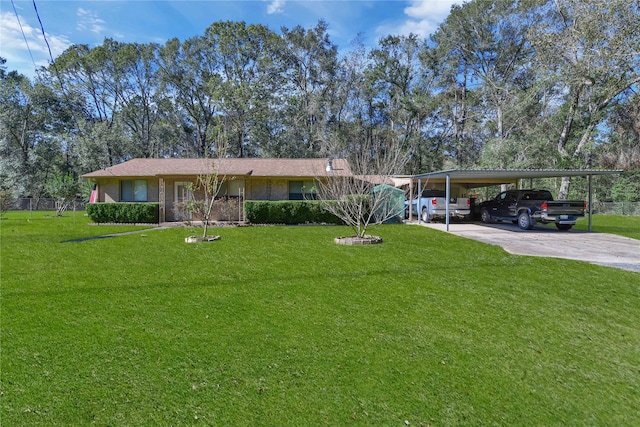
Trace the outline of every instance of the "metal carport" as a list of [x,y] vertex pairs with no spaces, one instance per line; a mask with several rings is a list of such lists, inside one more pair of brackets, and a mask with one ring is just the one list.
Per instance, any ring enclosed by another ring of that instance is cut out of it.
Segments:
[[[479,170],[465,170],[457,169],[405,176],[397,176],[396,178],[409,179],[409,199],[413,200],[413,193],[414,183],[417,182],[418,194],[422,194],[422,183],[444,184],[446,192],[446,230],[449,231],[449,211],[450,189],[452,182],[467,189],[514,183],[518,188],[518,182],[522,179],[565,177],[588,177],[588,208],[589,216],[588,231],[592,231],[592,176],[618,174],[622,172],[621,170],[498,170],[483,169]],[[412,206],[409,202],[410,218],[412,214]],[[421,223],[420,214],[417,221]],[[422,206],[418,206],[419,212]]]

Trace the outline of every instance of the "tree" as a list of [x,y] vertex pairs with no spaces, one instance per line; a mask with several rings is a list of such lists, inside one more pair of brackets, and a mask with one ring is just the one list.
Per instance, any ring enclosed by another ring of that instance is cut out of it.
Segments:
[[58,98],[46,81],[39,80],[33,84],[27,77],[12,71],[4,75],[0,80],[0,176],[4,186],[12,188],[17,196],[41,197],[44,184],[57,169],[66,170],[73,166],[68,163],[68,154],[65,135],[68,130],[69,122],[62,100]]
[[384,134],[377,135],[354,142],[345,147],[336,146],[336,150],[343,149],[338,153],[345,156],[349,165],[351,174],[345,174],[335,169],[335,175],[331,177],[331,172],[327,173],[328,177],[316,177],[318,188],[317,194],[325,209],[339,218],[353,230],[357,238],[366,238],[367,229],[373,224],[379,224],[397,215],[401,215],[404,207],[398,212],[397,208],[390,204],[384,194],[374,197],[373,190],[376,184],[389,184],[391,176],[403,168],[407,160],[407,153],[391,134],[387,132],[386,139]]
[[169,119],[174,121],[178,136],[183,142],[181,149],[176,149],[174,155],[190,157],[204,157],[212,154],[211,144],[214,138],[213,131],[216,125],[216,116],[218,112],[217,102],[214,98],[213,93],[216,87],[220,84],[219,71],[219,65],[210,46],[204,37],[193,37],[181,43],[178,39],[170,39],[160,51],[159,58],[162,82],[168,89],[170,98],[174,100],[176,108],[175,115]]
[[215,163],[212,163],[212,171],[203,173],[197,176],[195,183],[191,183],[187,186],[187,190],[194,196],[186,202],[186,209],[189,213],[202,219],[203,223],[203,238],[207,238],[207,232],[215,199],[221,188],[224,177],[220,177],[216,170]]
[[218,160],[208,159],[203,159],[203,172],[196,177],[196,181],[188,184],[186,190],[191,196],[184,202],[185,206],[179,207],[187,211],[189,214],[194,215],[203,221],[203,239],[207,238],[207,233],[214,204],[225,180],[226,176],[220,174],[220,163],[225,156],[227,149],[226,140],[223,136],[219,136],[216,151],[220,156]]
[[282,28],[282,37],[287,46],[283,52],[286,78],[282,90],[278,95],[282,102],[282,107],[273,106],[272,111],[278,116],[277,129],[277,136],[266,150],[271,155],[290,157],[315,157],[326,148],[324,144],[332,112],[332,98],[337,86],[338,60],[337,47],[331,43],[327,32],[328,28],[324,21],[320,21],[314,28],[307,30],[299,26],[292,29]]
[[[120,108],[120,94],[123,82],[123,70],[119,67],[116,56],[121,44],[106,38],[103,44],[92,49],[87,45],[73,45],[60,55],[49,68],[59,74],[60,93],[64,93],[77,120],[78,144],[100,145],[100,149],[88,151],[102,154],[101,158],[82,159],[86,162],[104,167],[119,163],[125,158],[129,148],[127,143],[129,139],[123,135],[117,119]],[[99,126],[101,135],[112,133],[113,137],[97,139],[89,137],[92,126]]]
[[9,210],[10,207],[14,200],[14,198],[11,190],[9,189],[0,188],[0,217],[2,217],[7,210]]
[[640,171],[640,93],[636,92],[631,96],[625,98],[615,105],[607,121],[607,128],[611,129],[610,141],[606,144],[598,144],[596,154],[595,163],[604,168],[614,168]]
[[[512,0],[491,0],[470,2],[453,8],[451,13],[440,27],[433,40],[437,41],[436,50],[436,64],[443,58],[447,58],[443,76],[446,81],[452,71],[459,73],[460,89],[460,119],[453,121],[454,140],[460,140],[466,147],[455,152],[467,153],[467,163],[475,164],[479,162],[488,167],[536,167],[536,157],[529,141],[532,137],[523,138],[523,133],[527,131],[528,118],[537,114],[535,107],[537,100],[535,96],[535,80],[530,68],[533,51],[528,35],[529,28],[535,24],[535,17],[528,6]],[[475,106],[463,101],[475,99]],[[465,66],[456,68],[451,65],[460,63]]]
[[[542,5],[537,12],[544,17],[533,31],[533,42],[536,50],[535,61],[540,64],[538,75],[547,85],[546,96],[555,100],[549,115],[556,121],[555,144],[561,167],[589,167],[594,147],[594,136],[601,132],[600,127],[615,105],[638,90],[640,76],[640,3],[623,0],[613,0],[606,2],[598,0],[556,0]],[[570,192],[571,177],[563,177],[558,198],[566,198]]]
[[119,93],[121,108],[120,116],[124,128],[130,132],[132,137],[132,150],[136,157],[160,157],[170,152],[161,143],[160,128],[164,110],[168,103],[162,101],[166,95],[159,82],[158,62],[157,58],[159,47],[154,44],[136,44],[123,44],[116,54],[119,66],[123,71],[123,77],[122,89]]
[[264,139],[270,137],[271,109],[276,105],[275,96],[282,84],[280,53],[283,40],[265,26],[257,24],[247,25],[243,22],[214,22],[205,32],[204,39],[218,67],[215,84],[210,86],[211,92],[223,117],[224,134],[229,136],[228,147],[229,154],[238,157],[252,157],[258,155]]
[[45,188],[50,197],[55,198],[56,208],[56,216],[60,216],[65,212],[69,205],[76,197],[78,193],[79,187],[77,180],[73,176],[72,174],[67,174],[63,175],[57,171],[52,178],[45,184]]

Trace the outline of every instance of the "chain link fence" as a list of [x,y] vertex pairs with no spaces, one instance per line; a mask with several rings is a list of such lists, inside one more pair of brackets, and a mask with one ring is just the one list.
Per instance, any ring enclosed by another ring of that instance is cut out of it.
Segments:
[[594,202],[592,208],[594,214],[611,214],[633,216],[640,216],[640,202]]
[[[16,198],[10,205],[9,210],[39,211],[55,211],[57,208],[57,203],[56,199],[50,198]],[[78,199],[71,202],[68,207],[69,210],[85,210],[85,201],[81,199]]]

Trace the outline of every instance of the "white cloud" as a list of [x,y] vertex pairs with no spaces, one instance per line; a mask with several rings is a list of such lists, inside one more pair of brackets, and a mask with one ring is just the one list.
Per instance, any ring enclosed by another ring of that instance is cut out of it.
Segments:
[[275,14],[282,13],[284,9],[284,6],[286,2],[286,0],[272,0],[268,6],[267,9],[267,13],[270,14]]
[[[40,28],[29,25],[28,20],[18,14],[19,20],[13,12],[0,12],[0,56],[7,60],[7,71],[16,70],[25,75],[32,76],[34,71],[34,62],[37,67],[48,65],[50,61],[48,48]],[[67,36],[55,35],[45,32],[46,38],[54,58],[64,52],[71,44]],[[29,50],[33,58],[33,63],[29,54]]]
[[439,25],[446,19],[450,12],[452,5],[457,4],[461,4],[462,0],[410,0],[409,5],[403,11],[408,18],[403,23],[392,26],[388,24],[377,29],[377,34],[392,34],[405,35],[414,34],[422,38],[426,38],[437,30]]
[[426,19],[421,20],[408,20],[402,24],[399,28],[398,33],[401,35],[415,34],[421,38],[426,38],[437,30],[439,23],[432,20]]
[[453,4],[460,3],[460,0],[411,0],[410,5],[404,9],[405,14],[411,18],[422,20],[429,20],[442,21],[447,17]]
[[97,34],[101,34],[105,33],[106,27],[106,22],[99,18],[98,14],[94,11],[88,10],[83,8],[79,8],[77,12],[78,21],[77,24],[77,31],[89,31]]

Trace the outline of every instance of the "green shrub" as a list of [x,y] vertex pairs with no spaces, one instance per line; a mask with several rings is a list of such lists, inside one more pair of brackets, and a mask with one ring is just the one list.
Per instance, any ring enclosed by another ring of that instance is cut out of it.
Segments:
[[92,221],[98,223],[157,223],[159,218],[158,213],[158,203],[96,203],[86,205],[87,214]]
[[342,223],[337,217],[326,210],[319,201],[311,201],[304,200],[300,201],[244,201],[245,216],[246,222],[257,224],[289,224],[322,223],[340,224]]

